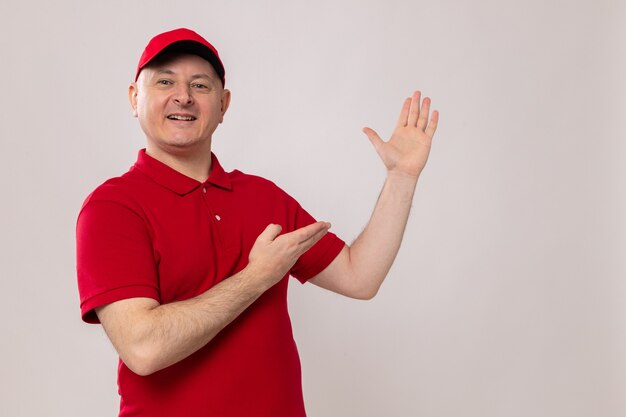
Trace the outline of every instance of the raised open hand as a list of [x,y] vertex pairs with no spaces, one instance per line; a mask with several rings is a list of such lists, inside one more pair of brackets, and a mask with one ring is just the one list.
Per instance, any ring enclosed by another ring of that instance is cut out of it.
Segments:
[[438,110],[434,110],[429,121],[430,99],[426,96],[420,104],[421,92],[416,90],[410,98],[405,99],[397,124],[391,137],[386,143],[373,129],[367,127],[362,130],[369,139],[390,173],[394,172],[417,177],[425,166],[430,151],[432,139],[437,127],[439,116]]

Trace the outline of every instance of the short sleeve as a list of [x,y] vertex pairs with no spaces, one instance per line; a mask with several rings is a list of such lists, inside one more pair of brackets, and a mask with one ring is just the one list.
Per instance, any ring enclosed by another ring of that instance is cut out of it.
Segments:
[[157,268],[149,232],[146,223],[138,213],[118,202],[88,199],[78,216],[76,233],[77,243],[77,272],[82,318],[87,323],[99,323],[94,308],[127,298],[142,297],[154,298],[159,301]]
[[[341,251],[345,245],[344,241],[331,232],[327,232],[317,243],[301,256],[289,272],[302,283],[304,283],[324,270],[337,256]],[[301,228],[317,221],[293,199],[295,214],[295,229]]]

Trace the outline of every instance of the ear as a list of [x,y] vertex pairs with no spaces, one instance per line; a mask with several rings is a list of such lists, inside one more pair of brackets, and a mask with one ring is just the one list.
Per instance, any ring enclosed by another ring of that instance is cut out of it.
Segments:
[[228,109],[230,104],[231,94],[230,90],[225,89],[222,91],[221,106],[221,110],[222,116],[219,123],[223,122],[223,119],[225,114]]
[[128,91],[129,101],[132,109],[132,113],[134,117],[138,117],[137,108],[137,100],[138,88],[137,83],[134,82],[129,85]]

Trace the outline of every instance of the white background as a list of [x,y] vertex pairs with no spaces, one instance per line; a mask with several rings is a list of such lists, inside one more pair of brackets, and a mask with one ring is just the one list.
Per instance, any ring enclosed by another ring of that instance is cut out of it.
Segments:
[[85,196],[102,181],[127,171],[145,140],[128,106],[126,91],[142,49],[153,34],[183,26],[195,29],[216,45],[222,55],[233,100],[225,121],[214,137],[214,150],[227,170],[238,169],[270,178],[300,201],[315,217],[333,222],[333,230],[348,241],[356,237],[367,220],[384,179],[384,168],[360,129],[367,124],[388,138],[404,98],[417,88],[429,95],[442,114],[431,157],[421,178],[402,249],[385,285],[373,302],[356,302],[292,280],[290,306],[303,366],[305,398],[309,416],[617,417],[626,415],[626,128],[626,6],[620,1],[459,0],[415,1],[93,1],[5,2],[0,3],[0,133],[1,147],[0,286],[0,416],[115,416],[117,411],[116,356],[100,327],[81,323],[75,274],[74,231],[76,215]]

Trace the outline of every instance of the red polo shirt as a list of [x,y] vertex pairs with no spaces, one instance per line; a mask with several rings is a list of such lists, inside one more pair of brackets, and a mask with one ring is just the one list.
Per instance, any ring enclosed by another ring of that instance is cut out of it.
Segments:
[[[210,178],[204,184],[183,175],[140,151],[137,162],[127,173],[102,184],[85,201],[77,221],[77,269],[83,321],[98,323],[94,308],[119,300],[135,297],[151,297],[163,304],[195,297],[247,266],[249,252],[259,234],[271,223],[280,224],[286,233],[314,222],[313,218],[292,198],[270,181],[236,171],[226,174],[213,154]],[[304,416],[299,359],[287,309],[288,275],[253,304],[203,348],[179,363],[146,377],[137,376],[120,361],[118,382],[121,399],[120,416],[185,417]],[[329,233],[297,260],[290,273],[303,282],[321,272],[340,252],[345,242]]]

